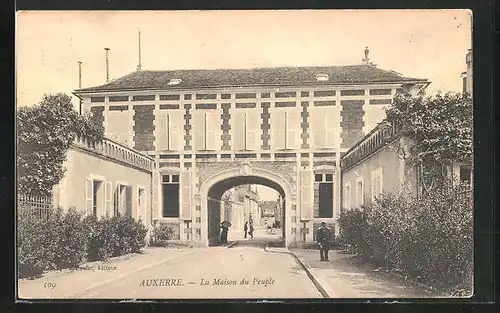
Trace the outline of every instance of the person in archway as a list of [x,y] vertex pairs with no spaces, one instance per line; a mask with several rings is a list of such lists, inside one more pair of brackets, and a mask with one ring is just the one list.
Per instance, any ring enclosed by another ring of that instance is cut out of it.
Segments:
[[244,227],[244,238],[247,238],[248,228],[248,222],[245,222]]
[[252,239],[253,237],[254,227],[252,222],[250,222],[249,229],[249,234]]
[[221,230],[222,228],[221,235],[221,244],[225,245],[226,243],[227,245],[228,230],[228,226],[223,223],[221,223]]
[[320,255],[320,261],[324,261],[329,262],[329,258],[328,253],[329,255],[330,244],[333,240],[333,235],[332,231],[328,228],[326,227],[326,223],[321,221],[321,225],[317,231],[316,239],[319,245]]

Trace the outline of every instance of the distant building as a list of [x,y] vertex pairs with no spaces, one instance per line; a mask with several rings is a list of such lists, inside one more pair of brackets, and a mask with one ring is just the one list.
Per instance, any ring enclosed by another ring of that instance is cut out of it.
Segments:
[[472,62],[473,61],[472,56],[472,49],[469,49],[466,55],[466,71],[462,73],[461,78],[462,76],[463,88],[463,93],[468,92],[466,93],[472,94],[472,83],[473,79]]
[[221,221],[228,221],[232,224],[231,229],[238,230],[243,230],[245,222],[253,221],[255,227],[261,227],[261,219],[262,211],[261,213],[260,203],[257,191],[250,185],[241,185],[226,192],[222,198]]
[[275,213],[277,205],[277,201],[263,201],[261,202],[262,214],[262,223],[260,223],[264,226],[272,226],[274,223],[276,219]]

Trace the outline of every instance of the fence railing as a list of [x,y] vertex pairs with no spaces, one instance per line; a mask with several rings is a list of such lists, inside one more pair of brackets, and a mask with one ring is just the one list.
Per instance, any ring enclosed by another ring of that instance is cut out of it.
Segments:
[[18,197],[17,207],[18,211],[18,217],[34,216],[41,219],[49,216],[53,209],[52,197],[51,195],[45,196],[37,196],[31,195],[19,194]]

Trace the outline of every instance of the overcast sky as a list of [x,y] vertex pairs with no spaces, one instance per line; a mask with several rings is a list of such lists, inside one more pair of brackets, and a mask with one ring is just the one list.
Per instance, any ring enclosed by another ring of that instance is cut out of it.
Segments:
[[105,83],[105,47],[109,48],[110,79],[118,78],[135,70],[138,63],[138,28],[141,32],[143,69],[247,68],[252,67],[335,65],[349,65],[360,64],[365,46],[369,47],[371,61],[383,69],[394,70],[406,76],[431,79],[429,91],[448,90],[460,92],[462,88],[460,75],[465,69],[465,55],[471,44],[471,14],[464,10],[401,10],[357,11],[304,10],[300,11],[138,11],[82,11],[20,12],[17,16],[16,60],[17,106],[37,104],[44,93],[70,92],[78,88],[78,61],[82,62],[82,88]]

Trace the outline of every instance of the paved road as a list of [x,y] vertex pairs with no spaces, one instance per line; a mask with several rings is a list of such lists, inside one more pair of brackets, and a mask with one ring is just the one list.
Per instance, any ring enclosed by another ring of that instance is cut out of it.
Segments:
[[260,237],[256,234],[255,238],[241,241],[235,246],[231,248],[196,249],[191,253],[142,270],[121,278],[75,294],[73,298],[98,298],[159,299],[236,298],[323,298],[302,268],[289,254],[264,251],[264,244],[269,238],[262,229]]

